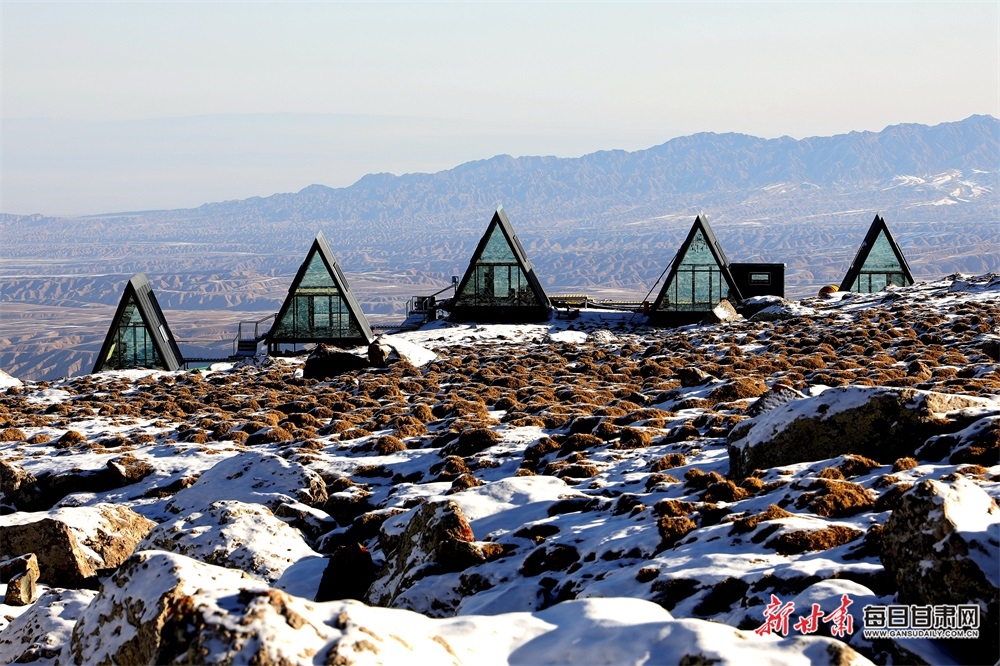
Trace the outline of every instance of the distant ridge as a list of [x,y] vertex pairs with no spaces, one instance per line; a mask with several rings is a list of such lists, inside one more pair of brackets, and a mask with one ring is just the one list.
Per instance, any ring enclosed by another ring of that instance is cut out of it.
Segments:
[[880,132],[855,132],[827,137],[765,139],[743,134],[707,132],[676,138],[651,148],[632,152],[621,150],[601,151],[575,158],[500,155],[466,163],[438,173],[368,174],[349,187],[333,188],[314,183],[297,192],[206,204],[193,209],[102,214],[89,217],[143,216],[277,221],[336,220],[380,221],[403,215],[422,219],[468,211],[482,212],[501,202],[511,210],[527,209],[537,216],[585,218],[628,207],[653,213],[665,207],[711,208],[719,204],[729,204],[750,192],[777,184],[846,190],[878,184],[889,185],[897,175],[923,178],[957,170],[970,177],[972,171],[988,171],[995,186],[1000,158],[1000,120],[988,115],[974,115],[964,120],[931,126],[910,123],[889,126]]
[[[203,340],[217,340],[222,351],[230,347],[237,323],[276,312],[308,246],[320,231],[326,236],[367,317],[404,318],[408,298],[442,291],[466,268],[489,216],[502,203],[545,291],[630,300],[646,298],[678,249],[697,214],[705,213],[727,255],[735,262],[785,262],[785,292],[791,299],[812,295],[823,285],[840,284],[876,212],[884,218],[918,281],[958,273],[1000,273],[999,201],[1000,121],[987,115],[974,117],[933,126],[906,124],[828,137],[766,139],[733,133],[699,133],[639,151],[602,151],[576,158],[495,156],[436,173],[370,174],[344,189],[311,184],[298,192],[207,204],[191,209],[113,213],[83,218],[1,215],[0,367],[22,377],[54,377],[91,367],[125,280],[140,271],[149,275],[184,352],[205,355]],[[54,342],[52,330],[68,331]]]

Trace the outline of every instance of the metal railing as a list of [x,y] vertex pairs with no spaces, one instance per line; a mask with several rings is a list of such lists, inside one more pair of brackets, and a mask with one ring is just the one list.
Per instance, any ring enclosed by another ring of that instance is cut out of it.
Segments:
[[[263,332],[261,332],[261,325],[269,320],[275,319],[278,313],[274,313],[257,320],[241,321],[239,324],[236,338],[233,341],[233,356],[251,356],[256,355],[257,346],[267,335],[270,331],[270,326]],[[250,338],[249,331],[250,325],[253,325],[253,336]]]

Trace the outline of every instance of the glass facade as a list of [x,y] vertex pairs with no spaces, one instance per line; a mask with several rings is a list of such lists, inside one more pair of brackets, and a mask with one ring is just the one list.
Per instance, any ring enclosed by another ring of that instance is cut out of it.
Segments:
[[276,323],[272,337],[279,339],[293,339],[302,341],[365,338],[329,269],[318,252],[312,252],[304,275],[288,302],[288,306],[280,320]]
[[[152,369],[165,369],[165,365],[150,337],[151,333],[143,321],[141,314],[134,299],[130,296],[122,315],[112,336],[112,342],[109,350],[101,365],[103,370],[117,370],[141,368]],[[161,326],[160,333],[166,343],[167,337]]]
[[531,286],[500,226],[494,225],[487,242],[480,257],[476,260],[474,268],[455,299],[455,306],[490,307],[525,306],[536,307],[542,305],[537,295]]
[[851,291],[862,293],[872,293],[880,291],[890,285],[901,286],[908,286],[913,283],[907,277],[894,251],[891,243],[884,230],[879,233],[855,279],[851,287]]
[[663,289],[663,298],[658,309],[662,311],[698,311],[709,310],[728,294],[728,287],[718,264],[710,249],[703,231],[699,228],[695,233],[671,280]]

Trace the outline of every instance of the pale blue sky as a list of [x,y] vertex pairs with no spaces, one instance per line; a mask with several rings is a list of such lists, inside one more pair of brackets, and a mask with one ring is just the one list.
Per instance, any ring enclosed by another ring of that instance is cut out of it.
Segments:
[[514,3],[0,2],[2,174],[0,212],[70,214],[194,206],[204,202],[294,191],[313,183],[344,187],[369,172],[435,171],[497,154],[577,156],[600,149],[642,149],[697,131],[742,132],[766,137],[827,135],[908,122],[934,124],[982,113],[1000,116],[1000,2],[779,2]]

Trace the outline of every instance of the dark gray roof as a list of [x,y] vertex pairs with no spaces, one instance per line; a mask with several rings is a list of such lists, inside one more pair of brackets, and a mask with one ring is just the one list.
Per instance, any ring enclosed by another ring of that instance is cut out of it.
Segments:
[[184,364],[183,358],[155,296],[150,282],[144,273],[139,273],[128,281],[104,343],[95,363],[93,372],[100,372],[115,341],[115,333],[120,325],[125,309],[130,301],[135,302],[149,337],[168,370],[177,370]]

